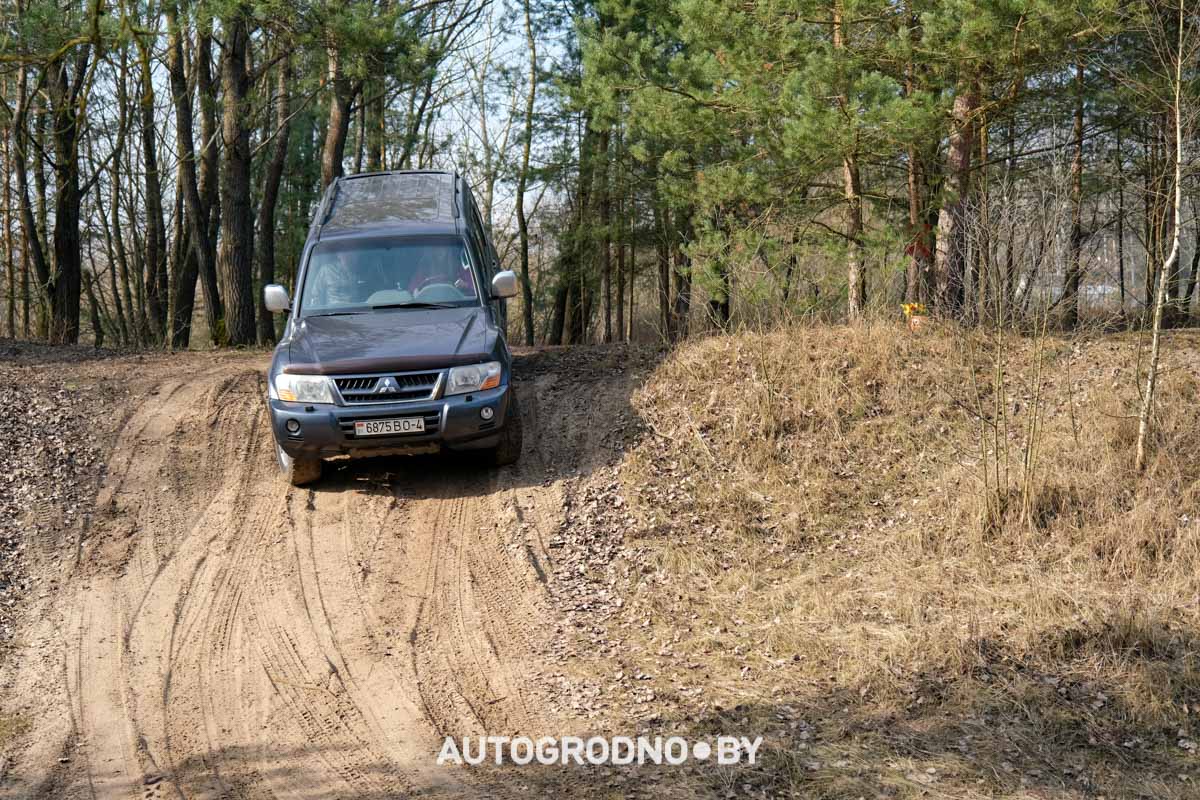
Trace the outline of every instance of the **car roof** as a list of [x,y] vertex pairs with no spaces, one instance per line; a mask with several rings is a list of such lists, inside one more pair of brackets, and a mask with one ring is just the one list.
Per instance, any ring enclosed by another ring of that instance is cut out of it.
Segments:
[[455,173],[435,171],[393,171],[359,174],[338,178],[331,187],[317,218],[317,239],[392,233],[406,235],[457,233],[460,213],[458,177]]

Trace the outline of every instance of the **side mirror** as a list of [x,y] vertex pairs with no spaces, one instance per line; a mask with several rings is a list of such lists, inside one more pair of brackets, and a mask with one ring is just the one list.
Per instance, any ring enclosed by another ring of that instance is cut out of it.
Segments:
[[516,274],[510,270],[506,270],[497,273],[492,280],[491,286],[491,290],[493,298],[510,298],[516,296],[518,292],[518,284]]
[[283,286],[276,284],[270,284],[263,287],[264,299],[264,303],[268,311],[275,313],[290,312],[290,300],[287,291]]

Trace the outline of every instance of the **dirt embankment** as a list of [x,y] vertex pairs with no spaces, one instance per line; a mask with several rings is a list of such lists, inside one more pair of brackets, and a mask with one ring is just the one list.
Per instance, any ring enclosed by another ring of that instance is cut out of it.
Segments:
[[[288,488],[277,478],[263,404],[265,354],[120,357],[50,363],[48,353],[29,353],[4,365],[13,380],[31,384],[42,374],[64,417],[59,438],[87,458],[76,460],[71,502],[88,510],[47,520],[48,535],[22,565],[25,579],[48,589],[26,601],[14,641],[4,655],[2,797],[159,797],[394,797],[438,789],[450,796],[514,796],[528,791],[525,776],[503,770],[461,770],[433,764],[444,735],[565,733],[592,726],[564,663],[576,649],[576,634],[561,609],[588,590],[558,562],[577,563],[565,521],[573,502],[612,478],[612,465],[637,428],[628,397],[650,361],[647,353],[616,349],[522,354],[517,366],[528,444],[518,466],[492,471],[464,459],[388,459],[342,464],[312,489]],[[88,480],[101,456],[106,465],[92,505]],[[33,482],[53,484],[54,460]],[[91,425],[95,435],[85,445],[77,436]]]
[[622,489],[638,520],[614,569],[623,608],[607,627],[620,661],[603,686],[615,717],[644,719],[651,728],[703,735],[721,731],[764,735],[761,767],[735,775],[710,770],[676,775],[676,785],[691,780],[695,796],[951,798],[1199,798],[1200,598],[1200,338],[1195,331],[1172,331],[1167,339],[1147,471],[1132,470],[1145,341],[1137,335],[1035,339],[933,327],[916,336],[892,324],[843,328],[816,326],[690,341],[666,359],[633,401],[651,433],[625,461]]

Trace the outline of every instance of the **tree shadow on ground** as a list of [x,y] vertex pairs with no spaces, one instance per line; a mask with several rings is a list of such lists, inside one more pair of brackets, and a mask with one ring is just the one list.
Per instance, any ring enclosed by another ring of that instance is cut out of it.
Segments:
[[[309,786],[297,796],[322,796],[332,791],[369,800],[397,796],[386,789],[369,788],[397,774],[412,774],[413,767],[433,768],[433,782],[414,786],[419,797],[459,796],[450,786],[463,781],[477,797],[636,798],[1071,798],[1195,798],[1200,772],[1177,729],[1146,718],[1146,710],[1122,699],[1122,685],[1101,677],[1081,680],[1077,663],[1064,660],[1056,671],[1016,657],[989,642],[979,642],[983,660],[968,674],[953,676],[921,675],[899,685],[900,698],[878,699],[846,687],[803,686],[767,702],[758,701],[647,720],[628,719],[620,730],[562,730],[555,735],[681,737],[691,742],[712,742],[719,736],[764,737],[755,762],[728,766],[693,759],[682,765],[496,764],[489,761],[477,766],[436,766],[436,751],[423,766],[380,762],[363,768],[362,786],[324,786],[315,771],[311,784],[301,774],[271,775],[284,755],[265,748],[248,753],[215,753],[216,762],[242,765],[245,786],[277,780]],[[1162,670],[1179,684],[1170,694],[1182,703],[1196,690],[1188,655],[1200,642],[1189,636],[1169,648],[1131,656],[1131,663]],[[1122,645],[1127,634],[1115,630],[1090,633],[1085,649]],[[1070,631],[1046,645],[1077,649],[1081,642],[1078,631]],[[225,767],[222,774],[238,782],[238,770]],[[326,758],[318,750],[305,748],[307,757]],[[439,771],[446,770],[447,784],[438,786]]]
[[[1194,798],[1200,795],[1200,768],[1195,759],[1199,729],[1194,714],[1200,691],[1195,653],[1200,652],[1200,637],[1155,619],[1136,623],[1054,633],[1021,656],[991,641],[978,641],[975,665],[965,674],[921,674],[905,679],[880,675],[875,685],[889,687],[889,692],[797,681],[794,690],[778,691],[770,702],[755,700],[725,708],[689,708],[685,700],[676,704],[677,713],[650,720],[629,720],[627,734],[644,728],[649,735],[679,735],[693,741],[722,736],[764,737],[757,764],[724,767],[698,761],[675,767],[607,768],[597,771],[596,786],[616,788],[613,797],[884,798]],[[534,774],[548,789],[572,797],[570,786],[549,773]],[[1130,692],[1131,682],[1151,691]]]

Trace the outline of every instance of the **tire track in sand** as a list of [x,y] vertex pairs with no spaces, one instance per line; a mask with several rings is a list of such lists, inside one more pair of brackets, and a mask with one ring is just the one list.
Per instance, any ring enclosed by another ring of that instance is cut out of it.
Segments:
[[97,521],[81,548],[63,633],[64,683],[80,757],[57,771],[46,798],[279,798],[512,797],[527,793],[520,777],[493,770],[458,770],[433,764],[443,735],[537,735],[562,732],[544,703],[542,653],[556,632],[546,581],[554,566],[548,543],[562,523],[580,448],[595,444],[555,391],[555,375],[542,375],[525,387],[525,460],[513,467],[492,471],[466,458],[390,460],[335,467],[314,491],[287,488],[277,477],[262,397],[262,361],[227,358],[185,376],[165,370],[157,389],[133,409],[117,441],[98,499]]

